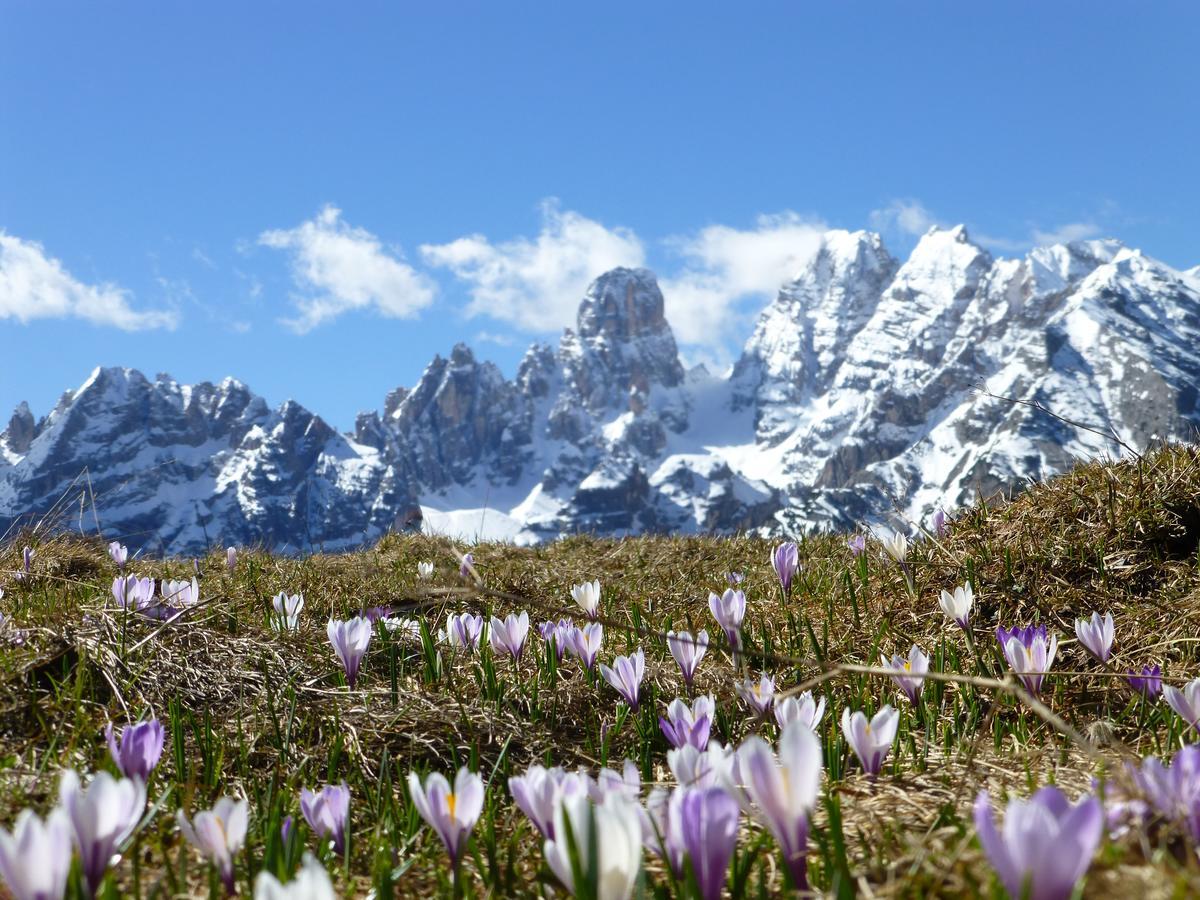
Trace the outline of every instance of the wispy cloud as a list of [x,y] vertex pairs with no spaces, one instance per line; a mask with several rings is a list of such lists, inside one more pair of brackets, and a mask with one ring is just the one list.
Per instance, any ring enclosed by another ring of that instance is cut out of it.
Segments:
[[466,309],[467,316],[485,315],[531,332],[551,332],[574,322],[578,305],[590,281],[603,272],[617,266],[642,266],[645,256],[642,242],[631,230],[620,227],[611,228],[575,212],[562,210],[556,200],[548,199],[541,205],[542,225],[536,238],[520,237],[496,243],[481,234],[468,235],[446,244],[422,244],[421,255],[428,264],[446,268],[468,285],[471,299]]
[[313,218],[291,229],[265,231],[258,238],[259,245],[286,251],[290,257],[293,277],[302,292],[293,298],[300,315],[283,321],[298,332],[306,332],[349,311],[370,308],[387,317],[410,318],[431,304],[436,294],[436,284],[409,265],[396,250],[388,250],[377,237],[365,229],[349,225],[336,207],[326,206]]
[[13,318],[22,322],[45,318],[79,318],[95,324],[130,331],[177,327],[179,315],[175,310],[135,310],[130,304],[131,293],[112,283],[94,285],[85,283],[72,276],[58,260],[48,255],[40,243],[26,240],[0,231],[0,319]]
[[1049,230],[1034,229],[1032,235],[1033,242],[1038,245],[1064,243],[1094,238],[1099,236],[1102,232],[1101,226],[1093,222],[1074,222],[1061,225]]
[[942,224],[923,204],[913,199],[897,199],[891,201],[887,206],[870,212],[868,218],[869,227],[885,236],[895,234],[911,237],[924,235],[931,227]]
[[752,299],[762,302],[772,297],[785,282],[795,277],[816,252],[826,227],[824,223],[787,211],[780,214],[759,216],[753,228],[739,229],[723,225],[709,226],[692,235],[672,237],[667,243],[681,256],[684,264],[680,271],[662,279],[667,316],[681,342],[715,351],[717,359],[722,359],[729,342],[729,329],[746,313],[745,302]]

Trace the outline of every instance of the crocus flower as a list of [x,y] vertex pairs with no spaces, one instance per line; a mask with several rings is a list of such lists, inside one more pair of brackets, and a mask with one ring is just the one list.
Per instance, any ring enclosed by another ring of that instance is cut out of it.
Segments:
[[825,708],[825,697],[815,702],[811,691],[806,691],[796,696],[789,696],[773,705],[774,714],[778,727],[782,729],[792,722],[797,721],[814,731],[822,718]]
[[1163,689],[1160,664],[1144,667],[1139,675],[1132,672],[1127,673],[1127,682],[1133,690],[1150,699],[1157,698]]
[[380,621],[389,634],[396,638],[419,643],[421,639],[421,625],[415,618],[385,617]]
[[1002,628],[997,628],[997,635],[1009,665],[1027,690],[1034,695],[1039,694],[1045,675],[1053,664],[1057,648],[1057,636],[1050,636],[1048,640],[1045,626],[1029,626],[1025,628],[1016,628],[1009,631]]
[[108,552],[110,557],[117,566],[119,570],[123,572],[128,559],[128,548],[117,541],[112,541],[108,547]]
[[1111,650],[1114,639],[1114,622],[1111,613],[1107,613],[1102,620],[1098,612],[1093,612],[1090,621],[1086,619],[1077,619],[1075,623],[1075,630],[1078,641],[1087,651],[1101,662],[1106,664],[1111,654]]
[[28,575],[32,573],[32,563],[37,553],[30,546],[25,546],[23,550],[23,567],[24,573]]
[[434,564],[430,561],[420,561],[417,565],[417,571],[418,579],[423,580],[429,580],[432,578],[434,571]]
[[[642,831],[636,803],[616,794],[605,797],[601,803],[593,804],[586,795],[567,796],[555,811],[555,840],[544,841],[544,854],[548,865],[567,891],[576,896],[585,896],[601,900],[629,900],[637,884],[641,865]],[[576,886],[570,844],[574,846],[574,856],[588,887]]]
[[300,791],[300,803],[301,811],[310,828],[318,838],[331,840],[335,854],[342,855],[345,850],[350,811],[350,791],[344,781],[341,785],[327,785],[318,792],[314,793],[305,788]]
[[579,627],[574,627],[567,633],[567,649],[582,662],[585,668],[590,671],[594,669],[599,652],[602,648],[603,636],[603,628],[601,623],[595,622]]
[[741,783],[735,786],[743,791],[757,817],[765,824],[781,849],[795,889],[807,892],[807,842],[810,813],[816,801],[823,768],[821,744],[813,732],[799,723],[791,723],[781,732],[778,757],[762,738],[750,736],[737,750],[737,769]]
[[945,616],[948,621],[954,621],[965,632],[968,628],[968,624],[974,600],[973,589],[970,583],[966,583],[949,592],[943,589],[940,594],[939,603]]
[[731,571],[726,573],[725,577],[728,585],[731,587],[736,587],[744,581],[745,575],[740,572]]
[[1167,766],[1154,757],[1145,758],[1139,767],[1126,762],[1126,771],[1136,792],[1122,797],[1117,783],[1110,781],[1105,787],[1104,803],[1110,824],[1122,825],[1126,819],[1139,823],[1152,812],[1169,822],[1181,826],[1193,840],[1200,840],[1200,745],[1186,745],[1178,751]]
[[43,820],[28,808],[18,814],[11,834],[0,827],[0,877],[15,900],[61,900],[65,892],[72,859],[72,826],[67,813],[60,808],[56,808]]
[[852,714],[849,708],[843,709],[841,724],[843,734],[847,742],[858,758],[865,772],[873,778],[879,773],[895,739],[899,722],[898,713],[889,705],[884,705],[869,721],[862,711],[856,711]]
[[153,578],[138,578],[132,575],[126,576],[118,576],[113,580],[112,591],[114,599],[120,608],[142,614],[152,618],[160,618],[165,610],[160,611],[154,596],[155,584]]
[[503,621],[492,615],[489,625],[489,640],[493,651],[510,655],[515,662],[519,663],[527,642],[529,627],[529,613],[524,611],[519,614],[509,614]]
[[1054,785],[1040,788],[1029,800],[1014,798],[1008,804],[1002,829],[997,831],[990,798],[986,790],[980,791],[974,807],[974,819],[980,843],[1004,886],[1012,897],[1033,900],[1068,900],[1088,868],[1102,836],[1103,816],[1100,802],[1094,796],[1086,796],[1073,805]]
[[704,900],[718,900],[723,891],[729,866],[736,843],[740,809],[735,799],[722,788],[714,787],[700,789],[679,787],[672,792],[657,788],[647,800],[643,829],[644,844],[655,854],[667,860],[677,879],[683,879],[685,859],[689,862],[699,895]]
[[573,772],[567,772],[560,767],[548,769],[540,765],[531,765],[523,775],[510,777],[508,783],[509,789],[518,808],[528,817],[544,839],[554,839],[554,818],[555,810],[565,797],[588,793],[588,781],[585,775]]
[[465,553],[461,559],[459,573],[461,578],[466,579],[471,579],[474,568],[473,553]]
[[633,760],[625,759],[620,772],[608,767],[602,768],[595,779],[588,782],[588,794],[594,802],[599,803],[610,793],[615,793],[635,802],[641,795],[641,779],[639,767]]
[[679,747],[690,744],[702,750],[707,746],[713,718],[715,713],[714,698],[710,695],[698,697],[690,708],[682,699],[677,698],[668,705],[666,718],[659,718],[660,728],[672,747]]
[[373,633],[372,624],[359,616],[348,620],[330,620],[327,624],[327,636],[344,668],[349,687],[354,689],[361,664],[366,653]]
[[235,891],[233,856],[242,848],[248,827],[249,809],[247,801],[222,797],[211,810],[198,812],[190,823],[181,809],[177,813],[177,821],[181,832],[188,841],[216,866],[228,893],[232,895]]
[[939,508],[934,514],[932,522],[935,535],[940,538],[945,536],[947,532],[947,517],[944,509]]
[[726,784],[732,777],[732,772],[735,757],[729,748],[710,740],[707,747],[701,750],[692,745],[687,744],[667,752],[667,765],[677,783],[684,786],[701,788]]
[[906,658],[895,655],[889,660],[886,656],[882,656],[882,665],[895,673],[890,677],[904,693],[912,705],[918,705],[923,686],[924,679],[929,667],[929,659],[915,643]]
[[272,603],[276,615],[271,624],[278,630],[298,630],[298,617],[304,606],[304,598],[302,594],[289,595],[282,591],[273,598]]
[[1196,730],[1200,731],[1200,677],[1186,684],[1182,690],[1172,685],[1167,684],[1162,687],[1162,695],[1170,707]]
[[359,612],[359,617],[367,619],[372,625],[388,617],[391,613],[390,607],[384,606],[373,606],[369,607],[365,607]]
[[442,633],[442,639],[453,647],[474,651],[478,650],[483,627],[482,615],[466,613],[448,616],[446,627]]
[[893,532],[892,534],[881,539],[881,544],[886,554],[903,567],[906,563],[909,550],[909,543],[907,538],[902,532]]
[[600,671],[605,680],[618,692],[632,711],[636,712],[638,708],[638,701],[641,682],[644,676],[644,651],[639,647],[636,652],[629,656],[616,656],[612,667],[601,664]]
[[752,678],[748,678],[736,685],[737,693],[755,715],[764,720],[770,715],[774,702],[775,686],[774,677],[764,674],[756,681]]
[[293,819],[290,814],[282,820],[280,828],[280,836],[281,844],[286,848],[290,841],[292,835],[293,825]]
[[408,774],[408,786],[411,797],[422,819],[436,832],[450,856],[452,870],[456,872],[471,833],[482,812],[485,791],[482,778],[463,767],[458,770],[453,789],[445,777],[439,773],[428,774],[423,786],[416,772]]
[[163,580],[161,584],[161,593],[164,603],[179,610],[183,610],[194,606],[198,603],[200,598],[198,581],[194,576],[190,581],[184,580]]
[[847,545],[853,557],[858,558],[866,549],[867,543],[867,539],[864,534],[860,533],[848,538]]
[[157,765],[161,757],[165,737],[163,725],[158,719],[152,719],[127,726],[122,729],[119,741],[114,737],[114,730],[111,722],[106,728],[105,734],[111,757],[121,774],[128,778],[137,778],[146,784],[150,774]]
[[259,872],[254,884],[254,900],[338,900],[329,876],[319,862],[310,853],[305,853],[301,867],[293,879],[286,883],[281,883],[270,873],[265,870]]
[[95,894],[117,849],[133,832],[141,818],[146,802],[145,783],[137,778],[115,779],[105,771],[97,773],[85,790],[81,785],[79,777],[73,770],[67,769],[62,774],[59,796],[61,806],[71,821],[73,838],[80,855],[82,871],[90,894]]
[[798,546],[793,542],[786,542],[777,546],[771,554],[771,562],[785,595],[790,596],[792,583],[799,569]]
[[230,546],[226,550],[226,564],[227,570],[231,575],[236,570],[237,560],[238,555],[235,547]]
[[561,661],[567,648],[568,636],[574,625],[570,619],[562,619],[556,622],[550,621],[541,623],[537,628],[544,641],[548,642],[554,650],[557,660]]
[[708,634],[706,630],[701,630],[694,638],[690,632],[684,631],[679,632],[667,631],[667,644],[672,656],[679,666],[684,681],[688,688],[692,687],[696,670],[707,650],[708,644]]
[[601,587],[598,579],[571,586],[571,595],[575,602],[589,619],[594,619],[598,616],[601,593]]
[[714,617],[725,633],[731,647],[736,650],[740,647],[740,631],[746,610],[746,600],[744,592],[730,588],[720,596],[710,592],[709,597],[709,607]]

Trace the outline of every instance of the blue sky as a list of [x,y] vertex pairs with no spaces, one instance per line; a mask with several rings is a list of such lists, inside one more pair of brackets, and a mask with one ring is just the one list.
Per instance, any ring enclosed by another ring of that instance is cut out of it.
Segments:
[[597,268],[641,261],[658,271],[688,359],[726,361],[749,332],[754,314],[825,227],[879,227],[895,253],[904,253],[928,224],[964,222],[999,255],[1062,236],[1111,235],[1181,268],[1199,264],[1200,15],[1192,3],[1163,3],[849,4],[579,4],[77,3],[19,0],[6,4],[0,44],[0,416],[26,398],[39,416],[97,365],[128,365],[190,381],[236,375],[275,404],[292,396],[343,428],[397,385],[411,385],[434,354],[463,339],[511,373],[529,341],[554,338]]

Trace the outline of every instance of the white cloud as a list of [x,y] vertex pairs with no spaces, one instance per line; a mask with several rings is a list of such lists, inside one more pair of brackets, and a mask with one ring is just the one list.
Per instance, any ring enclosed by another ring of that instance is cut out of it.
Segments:
[[411,318],[433,301],[437,288],[428,277],[417,271],[394,252],[385,249],[377,237],[364,229],[351,226],[342,219],[340,209],[327,205],[314,218],[288,230],[268,230],[259,235],[258,244],[290,252],[293,278],[306,293],[294,298],[299,311],[299,317],[283,321],[298,332],[305,332],[348,311],[371,307],[386,317]]
[[919,201],[908,199],[906,200],[894,200],[886,207],[871,211],[868,218],[870,228],[883,234],[896,233],[907,236],[922,236],[933,226],[941,224]]
[[474,338],[475,342],[480,343],[489,343],[504,347],[512,347],[515,343],[515,339],[512,335],[483,330],[475,333]]
[[822,222],[805,219],[792,211],[780,214],[760,216],[753,229],[741,230],[722,225],[708,226],[694,235],[673,238],[668,242],[686,262],[681,272],[662,280],[667,317],[681,343],[710,348],[716,360],[726,359],[731,330],[743,313],[742,301],[752,297],[762,301],[774,296],[782,285],[796,276],[817,250],[826,227]]
[[542,203],[542,227],[536,238],[520,237],[494,244],[484,235],[474,234],[442,245],[422,245],[422,257],[431,265],[448,268],[454,275],[468,284],[471,298],[466,310],[468,316],[485,315],[528,331],[550,332],[574,322],[579,304],[591,280],[615,266],[642,266],[645,254],[641,240],[631,231],[622,227],[609,228],[576,212],[561,210],[553,198]]
[[132,331],[160,328],[174,329],[180,320],[175,310],[137,311],[129,305],[130,292],[110,283],[89,285],[74,278],[57,259],[48,256],[41,244],[16,237],[0,230],[0,319],[13,318],[24,323],[39,318],[78,318],[97,324]]
[[1102,230],[1099,225],[1089,222],[1077,222],[1064,224],[1050,230],[1045,231],[1035,228],[1032,234],[1032,242],[1038,246],[1051,244],[1066,243],[1098,237]]

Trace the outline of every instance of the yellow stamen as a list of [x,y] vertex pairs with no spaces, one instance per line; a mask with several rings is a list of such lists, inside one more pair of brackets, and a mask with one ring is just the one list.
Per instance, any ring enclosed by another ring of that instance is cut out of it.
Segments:
[[449,817],[453,818],[455,817],[456,797],[454,793],[449,793],[446,800]]

